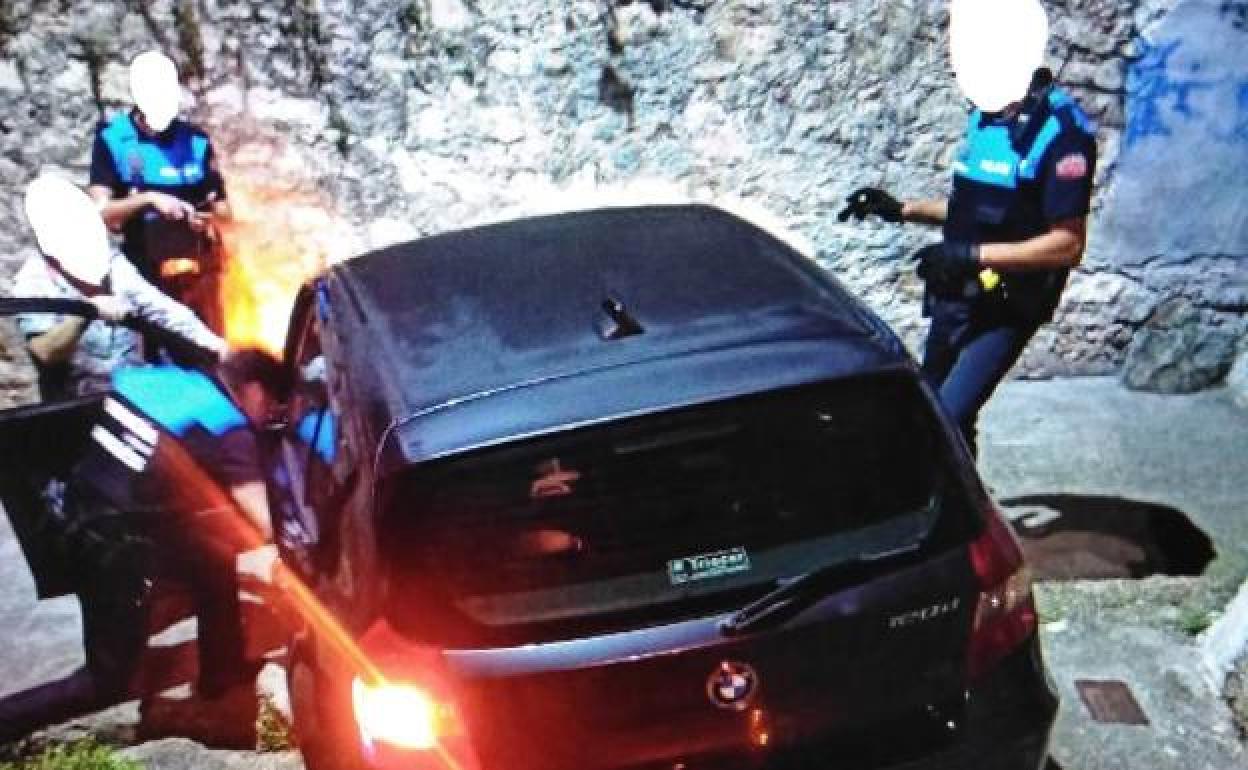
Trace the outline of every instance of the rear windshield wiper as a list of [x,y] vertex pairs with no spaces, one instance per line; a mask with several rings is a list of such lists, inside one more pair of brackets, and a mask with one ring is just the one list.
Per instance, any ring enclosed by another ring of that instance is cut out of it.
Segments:
[[834,587],[869,577],[881,562],[916,554],[927,544],[933,533],[941,508],[942,495],[938,492],[932,494],[924,506],[910,515],[893,520],[892,524],[917,524],[903,540],[892,540],[891,547],[881,547],[876,550],[863,549],[852,557],[836,561],[779,583],[778,587],[740,609],[720,624],[721,631],[727,635],[736,635],[784,622],[827,594]]
[[783,622],[827,594],[835,577],[848,577],[857,571],[864,571],[878,562],[918,551],[924,542],[920,539],[897,548],[860,555],[850,560],[830,564],[787,580],[777,588],[743,607],[720,624],[720,631],[726,635],[738,635]]

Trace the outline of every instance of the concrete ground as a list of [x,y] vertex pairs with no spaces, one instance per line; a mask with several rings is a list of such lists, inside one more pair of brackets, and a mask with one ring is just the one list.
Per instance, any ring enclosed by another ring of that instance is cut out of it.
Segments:
[[[1242,653],[1248,638],[1248,591],[1232,603],[1248,565],[1248,413],[1219,391],[1186,396],[1162,396],[1130,392],[1108,377],[1008,384],[998,392],[983,414],[980,470],[999,500],[1028,495],[1094,495],[1168,506],[1183,512],[1211,538],[1218,555],[1202,576],[1048,583],[1037,585],[1046,655],[1063,700],[1052,744],[1053,760],[1064,770],[1225,770],[1248,767],[1248,755],[1221,694],[1223,671],[1211,670],[1226,663],[1227,651]],[[1127,684],[1150,723],[1146,726],[1096,722],[1076,692],[1075,680],[1119,680]]]
[[[1218,555],[1202,576],[1043,583],[1037,587],[1046,654],[1063,701],[1051,749],[1060,770],[1229,770],[1248,766],[1248,756],[1221,694],[1221,672],[1212,670],[1243,650],[1248,637],[1248,590],[1231,602],[1248,569],[1248,415],[1221,392],[1166,397],[1128,392],[1110,378],[1008,383],[998,392],[982,417],[981,470],[1000,500],[1027,495],[1095,495],[1172,507],[1188,515],[1212,540]],[[5,518],[0,516],[0,693],[21,689],[72,670],[80,658],[76,605],[67,599],[35,603],[30,580]],[[298,755],[212,751],[179,738],[136,745],[125,752],[153,769],[262,767],[298,769]],[[1079,679],[1120,680],[1128,685],[1149,723],[1146,727],[1095,722],[1074,688]],[[105,732],[123,740],[135,709],[128,705],[53,734],[68,737],[83,729]]]

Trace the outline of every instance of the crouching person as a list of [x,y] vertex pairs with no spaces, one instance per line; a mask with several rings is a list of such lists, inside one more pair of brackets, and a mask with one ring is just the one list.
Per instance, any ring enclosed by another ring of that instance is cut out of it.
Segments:
[[122,369],[114,376],[114,398],[105,404],[105,417],[93,435],[100,449],[82,469],[84,477],[103,479],[92,486],[103,491],[111,483],[111,495],[145,511],[153,544],[155,574],[169,576],[188,586],[198,624],[199,675],[190,701],[152,701],[156,709],[144,712],[141,728],[147,738],[176,733],[221,746],[254,747],[257,703],[255,685],[259,664],[246,660],[236,560],[239,555],[271,540],[268,508],[257,449],[257,430],[269,417],[283,375],[275,358],[256,349],[231,353],[218,368],[215,380],[200,372],[167,366]]
[[[168,365],[119,368],[113,375],[113,388],[91,433],[91,444],[75,469],[65,503],[85,519],[129,520],[150,544],[143,574],[172,577],[188,587],[197,621],[199,670],[191,698],[152,714],[144,713],[139,732],[144,739],[177,733],[219,747],[254,748],[257,705],[255,681],[259,666],[245,658],[236,556],[264,544],[270,537],[268,510],[257,450],[256,429],[267,419],[282,379],[281,365],[271,356],[255,349],[231,352],[212,375]],[[128,689],[118,683],[134,673],[146,644],[144,615],[130,611],[116,614],[104,633],[116,643],[107,646],[110,659],[93,666],[90,654],[85,673],[97,696],[71,702],[48,697],[47,687],[33,701],[23,692],[0,701],[0,715],[23,734],[52,723],[126,699]],[[140,569],[130,563],[128,576]]]

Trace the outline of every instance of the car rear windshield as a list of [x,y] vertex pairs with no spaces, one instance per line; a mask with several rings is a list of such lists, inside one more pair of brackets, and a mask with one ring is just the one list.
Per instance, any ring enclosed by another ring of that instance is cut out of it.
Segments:
[[968,522],[966,501],[930,407],[913,381],[899,375],[826,383],[622,421],[445,460],[409,472],[394,491],[381,539],[393,575],[392,612],[400,624],[444,641],[447,634],[469,644],[531,642],[639,626],[730,609],[787,578],[836,563],[888,563],[888,556],[939,547]]

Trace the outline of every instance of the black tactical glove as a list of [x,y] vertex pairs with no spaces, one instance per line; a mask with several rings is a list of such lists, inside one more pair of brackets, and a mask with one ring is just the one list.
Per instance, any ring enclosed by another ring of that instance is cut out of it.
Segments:
[[886,192],[877,188],[862,187],[850,194],[846,199],[846,207],[839,213],[838,220],[845,223],[851,215],[858,221],[862,221],[869,215],[873,214],[888,222],[900,222],[902,217],[902,203]]
[[943,241],[925,246],[917,252],[916,257],[919,263],[917,273],[924,281],[946,286],[959,284],[976,275],[981,269],[979,244],[955,241]]

